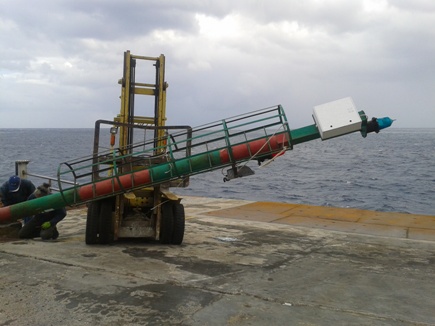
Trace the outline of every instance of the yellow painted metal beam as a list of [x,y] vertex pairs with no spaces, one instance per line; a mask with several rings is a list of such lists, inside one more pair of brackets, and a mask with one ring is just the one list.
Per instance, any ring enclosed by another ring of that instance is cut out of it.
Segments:
[[347,208],[341,208],[270,202],[256,202],[240,206],[209,212],[205,215],[252,221],[276,223],[316,229],[353,233],[420,240],[435,241],[435,216],[390,212],[384,212]]
[[152,96],[156,94],[156,90],[154,89],[144,88],[140,88],[136,87],[134,88],[134,92],[135,94],[144,95],[150,95]]

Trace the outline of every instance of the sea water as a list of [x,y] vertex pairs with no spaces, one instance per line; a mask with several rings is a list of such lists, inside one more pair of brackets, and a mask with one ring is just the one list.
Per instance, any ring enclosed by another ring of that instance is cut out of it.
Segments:
[[[435,129],[408,129],[390,128],[382,131],[378,134],[369,134],[366,139],[355,133],[325,141],[315,140],[298,145],[262,168],[256,161],[249,161],[248,165],[256,174],[223,182],[226,169],[199,174],[190,177],[190,185],[186,188],[171,188],[173,192],[181,196],[188,195],[260,201],[270,201],[328,206],[435,215]],[[29,173],[56,177],[58,166],[63,162],[92,154],[94,129],[0,129],[0,182],[6,181],[15,171],[15,160],[30,160],[28,167]],[[29,177],[37,185],[43,181]],[[107,133],[107,140],[111,136]]]

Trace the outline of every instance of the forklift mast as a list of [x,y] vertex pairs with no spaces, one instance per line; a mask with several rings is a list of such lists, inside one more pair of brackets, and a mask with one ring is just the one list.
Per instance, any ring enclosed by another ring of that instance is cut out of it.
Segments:
[[[150,126],[163,127],[166,121],[166,90],[168,85],[165,81],[165,58],[163,54],[158,57],[150,57],[133,55],[127,50],[124,55],[123,77],[119,82],[121,85],[121,112],[114,120],[121,123],[132,125],[137,124]],[[149,61],[154,62],[155,70],[155,82],[151,84],[147,83],[136,82],[136,67],[138,63]],[[135,95],[145,95],[154,97],[154,111],[152,116],[142,116],[136,115],[135,108]],[[134,142],[134,129],[126,125],[122,125],[120,129],[119,147],[126,148],[131,153],[131,146]],[[162,128],[154,129],[154,139],[156,139],[155,147],[162,151],[164,150],[163,142],[166,131]]]
[[[158,57],[152,57],[133,55],[128,50],[124,54],[123,77],[118,82],[121,86],[121,111],[112,122],[99,119],[96,123],[94,142],[93,182],[97,182],[110,175],[123,175],[164,162],[166,157],[168,130],[189,130],[190,126],[165,126],[166,118],[166,90],[168,85],[165,81],[165,58],[163,54]],[[175,180],[159,183],[130,190],[105,199],[89,203],[86,234],[86,244],[106,244],[123,237],[135,237],[152,238],[165,243],[181,243],[184,232],[184,208],[178,197],[169,192],[169,188],[174,186],[183,187],[187,186],[189,178],[185,177],[181,180]],[[101,124],[111,124],[110,131],[111,135],[110,146],[113,156],[119,158],[110,162],[104,162],[107,156],[100,154],[100,142]],[[151,82],[138,81],[138,72],[144,72],[150,62],[155,67],[155,80]],[[142,101],[143,95],[152,101]],[[190,148],[186,147],[186,155],[189,155]],[[142,154],[136,154],[139,147]],[[103,165],[110,166],[102,169]]]

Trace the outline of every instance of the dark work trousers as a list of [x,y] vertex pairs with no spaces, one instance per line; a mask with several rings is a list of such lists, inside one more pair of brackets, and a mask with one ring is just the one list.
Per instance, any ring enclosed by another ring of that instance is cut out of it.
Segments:
[[34,218],[27,223],[23,226],[19,232],[19,237],[23,239],[30,239],[38,237],[40,237],[44,240],[52,239],[56,239],[59,235],[59,234],[55,225],[47,229],[43,230],[42,231],[41,226]]

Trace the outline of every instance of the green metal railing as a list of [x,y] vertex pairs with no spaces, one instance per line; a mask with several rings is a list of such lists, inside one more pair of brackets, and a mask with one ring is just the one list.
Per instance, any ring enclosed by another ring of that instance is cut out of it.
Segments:
[[[75,184],[94,187],[95,183],[108,180],[111,184],[111,192],[99,196],[98,191],[93,190],[94,198],[85,200],[87,201],[115,195],[127,191],[147,186],[151,186],[173,180],[182,179],[192,175],[230,166],[234,167],[250,159],[257,159],[280,152],[284,147],[272,147],[268,140],[271,137],[279,135],[285,139],[287,149],[291,149],[291,134],[283,108],[278,105],[194,128],[166,135],[166,146],[159,148],[154,147],[155,139],[144,142],[133,143],[128,148],[115,148],[96,153],[92,156],[74,160],[60,164],[57,175],[59,179],[72,179]],[[145,184],[138,183],[133,173],[145,169],[150,171],[151,181]],[[242,157],[235,157],[233,151],[240,146],[246,146],[247,153]],[[257,141],[263,141],[264,145],[260,152],[255,152],[250,144]],[[59,182],[60,194],[64,193],[76,188],[73,186],[69,187]],[[119,177],[127,175],[131,176],[127,189]],[[73,204],[83,203],[83,199],[75,194]],[[228,160],[221,160],[222,153],[228,153]],[[166,154],[153,155],[162,151]],[[64,198],[65,202],[72,200]]]

